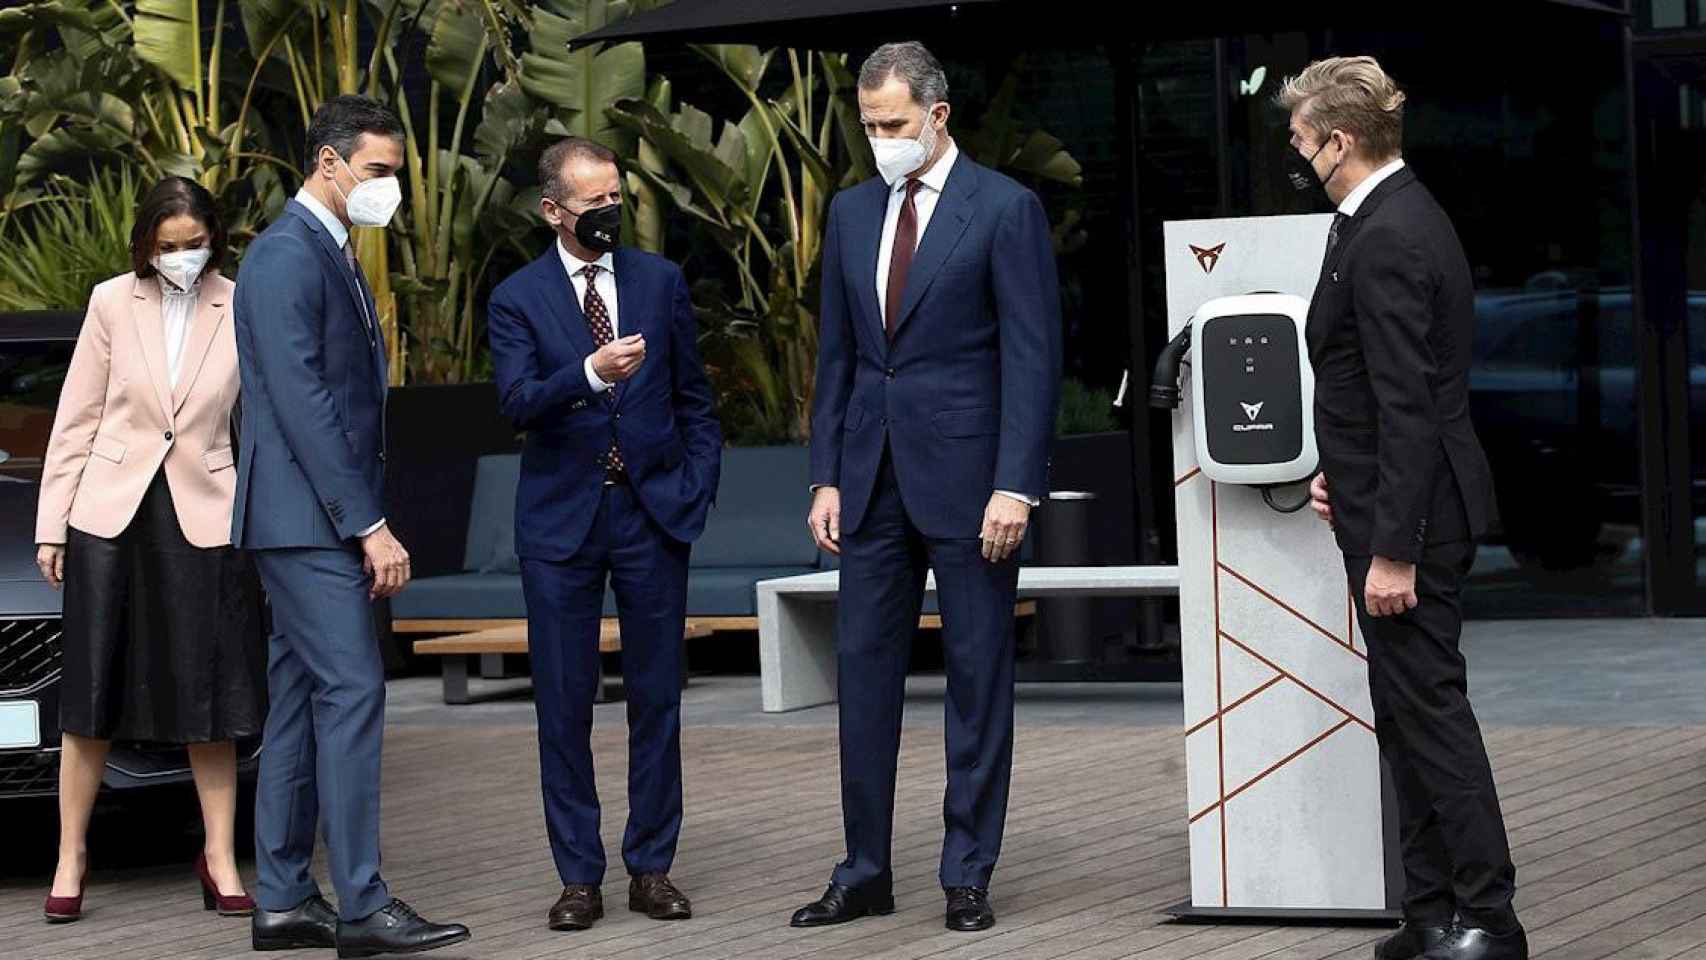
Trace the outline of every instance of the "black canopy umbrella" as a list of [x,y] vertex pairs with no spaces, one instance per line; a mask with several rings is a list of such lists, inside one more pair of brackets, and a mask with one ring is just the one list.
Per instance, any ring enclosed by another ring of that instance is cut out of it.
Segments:
[[903,37],[930,40],[953,35],[978,37],[994,44],[1069,39],[1092,43],[1124,38],[1198,36],[1329,27],[1402,26],[1439,23],[1442,17],[1460,16],[1463,30],[1473,31],[1493,22],[1531,17],[1541,8],[1564,8],[1627,17],[1622,0],[1424,0],[1418,3],[1354,2],[1275,3],[1270,0],[1215,0],[1122,7],[1094,0],[724,0],[677,0],[668,6],[637,15],[577,38],[572,45],[634,40],[670,40],[682,42],[728,42],[851,49]]

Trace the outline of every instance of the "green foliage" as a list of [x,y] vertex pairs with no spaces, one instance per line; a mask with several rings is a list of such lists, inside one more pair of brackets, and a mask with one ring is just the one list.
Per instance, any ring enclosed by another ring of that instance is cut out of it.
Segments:
[[[742,106],[736,116],[715,116],[678,97],[668,78],[649,74],[644,49],[633,43],[568,50],[568,41],[668,0],[25,0],[0,11],[0,237],[18,254],[0,267],[0,295],[7,303],[82,304],[92,283],[126,267],[118,216],[129,217],[138,189],[171,172],[195,178],[215,194],[231,233],[234,256],[279,213],[303,177],[301,139],[312,112],[331,95],[361,92],[392,103],[405,121],[405,204],[389,229],[355,231],[355,247],[374,288],[397,382],[458,382],[486,376],[484,299],[494,279],[547,246],[529,170],[547,139],[573,132],[603,142],[626,159],[626,227],[637,246],[693,263],[703,346],[731,436],[759,442],[805,441],[809,432],[821,248],[829,197],[874,172],[845,55],[721,44],[693,48]],[[1078,184],[1079,168],[1057,141],[1014,120],[1015,82],[1009,77],[975,125],[953,124],[969,155],[1035,181]],[[91,166],[109,171],[79,187]]]
[[1114,431],[1121,429],[1112,412],[1113,393],[1106,390],[1089,388],[1079,381],[1069,378],[1063,380],[1057,417],[1056,436],[1066,436]]
[[60,176],[51,177],[40,194],[25,204],[0,216],[0,249],[7,251],[0,259],[0,310],[83,310],[93,287],[99,282],[130,270],[129,243],[139,196],[139,185],[131,168],[121,167],[93,173],[82,181]]

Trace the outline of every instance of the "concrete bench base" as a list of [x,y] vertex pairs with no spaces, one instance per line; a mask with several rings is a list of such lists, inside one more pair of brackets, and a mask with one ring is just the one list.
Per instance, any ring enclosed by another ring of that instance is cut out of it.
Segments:
[[[835,702],[837,694],[835,637],[836,633],[836,604],[839,594],[839,570],[763,581],[757,583],[760,661],[763,711],[784,712]],[[1099,566],[1095,567],[1026,567],[1020,570],[1018,596],[1023,599],[1070,596],[1177,596],[1180,577],[1176,566]],[[934,573],[927,578],[926,594],[935,593]]]

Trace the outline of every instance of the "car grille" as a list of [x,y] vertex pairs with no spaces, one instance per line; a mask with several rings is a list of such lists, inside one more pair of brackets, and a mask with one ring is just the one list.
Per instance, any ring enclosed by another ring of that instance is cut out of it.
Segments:
[[38,752],[0,753],[0,798],[54,794],[57,787],[58,751]]
[[18,694],[37,689],[57,679],[62,667],[61,622],[58,618],[0,620],[0,694]]

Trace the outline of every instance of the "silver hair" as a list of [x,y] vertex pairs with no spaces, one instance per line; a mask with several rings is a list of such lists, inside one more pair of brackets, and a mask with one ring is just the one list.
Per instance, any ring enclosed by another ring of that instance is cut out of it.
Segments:
[[947,77],[940,63],[923,44],[915,41],[887,43],[876,49],[863,63],[859,71],[858,87],[865,90],[875,90],[883,86],[891,76],[898,78],[907,84],[914,102],[927,109],[935,103],[948,102],[949,92]]

